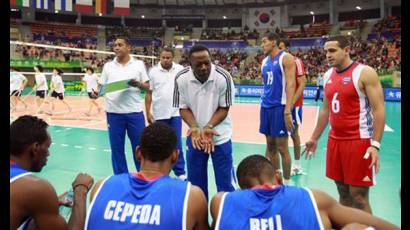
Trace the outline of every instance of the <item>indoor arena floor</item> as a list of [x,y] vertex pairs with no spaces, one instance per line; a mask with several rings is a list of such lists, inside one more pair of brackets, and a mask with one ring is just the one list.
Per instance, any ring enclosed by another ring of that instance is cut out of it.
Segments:
[[[67,96],[68,103],[73,105],[73,112],[69,114],[63,114],[51,116],[42,115],[51,126],[49,130],[52,138],[52,144],[47,164],[39,174],[37,175],[50,181],[59,195],[70,188],[71,183],[79,172],[86,172],[93,176],[95,181],[112,174],[111,156],[105,117],[103,112],[89,118],[82,114],[87,110],[88,102],[87,96]],[[386,102],[386,125],[380,155],[381,159],[380,170],[377,176],[377,185],[370,189],[370,202],[375,215],[392,222],[397,225],[401,226],[401,206],[399,194],[401,183],[401,102]],[[233,155],[235,168],[243,158],[251,154],[265,154],[265,137],[258,133],[259,123],[259,98],[236,98],[236,103],[231,109],[231,116],[233,120]],[[319,141],[317,154],[315,158],[309,161],[302,158],[302,165],[307,175],[301,175],[290,178],[295,185],[319,189],[338,199],[336,187],[332,180],[325,177],[325,154],[328,129],[326,129]],[[303,109],[303,122],[300,132],[302,143],[306,142],[312,132],[316,122],[321,102],[316,103],[312,100],[306,100]],[[210,197],[216,193],[216,189],[211,159],[209,160],[208,171],[209,191]],[[132,157],[131,145],[126,136],[126,156],[130,172],[135,170]],[[32,114],[35,109],[25,110],[20,106],[17,111],[11,114],[12,119],[24,114]],[[57,102],[57,108],[64,112],[65,107]],[[34,100],[28,96],[26,102],[33,105]],[[293,160],[293,147],[291,147],[290,152]],[[186,126],[182,132],[186,134]],[[185,147],[185,137],[182,143]],[[103,99],[99,99],[101,105]]]

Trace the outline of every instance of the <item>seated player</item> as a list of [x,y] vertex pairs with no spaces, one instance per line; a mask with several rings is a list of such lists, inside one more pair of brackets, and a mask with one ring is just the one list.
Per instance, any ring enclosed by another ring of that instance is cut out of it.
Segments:
[[178,158],[177,139],[175,131],[167,125],[160,122],[156,122],[144,129],[141,138],[141,144],[136,149],[136,157],[142,163],[140,172],[113,175],[96,183],[90,195],[90,202],[85,229],[200,229],[209,229],[208,220],[207,203],[204,194],[200,188],[193,185],[189,182],[171,178],[167,176]]
[[239,186],[244,190],[227,193],[222,191],[214,196],[211,202],[211,214],[213,218],[213,222],[212,226],[216,229],[310,229],[329,229],[334,228],[339,229],[350,223],[354,223],[371,226],[377,229],[400,229],[390,223],[363,211],[341,205],[326,193],[318,190],[282,185],[280,174],[274,172],[274,167],[271,162],[264,157],[259,155],[253,155],[244,159],[239,165],[237,171]]
[[43,120],[33,116],[26,115],[18,118],[10,125],[10,229],[26,229],[27,226],[34,224],[40,229],[51,229],[55,230],[64,229],[83,229],[86,215],[86,200],[87,194],[93,183],[93,178],[87,174],[79,173],[72,184],[74,194],[73,201],[72,213],[68,223],[65,220],[59,213],[59,205],[63,204],[64,196],[57,197],[55,190],[49,182],[33,175],[32,172],[40,172],[46,164],[49,154],[49,147],[51,143],[51,138],[47,130],[48,124]]

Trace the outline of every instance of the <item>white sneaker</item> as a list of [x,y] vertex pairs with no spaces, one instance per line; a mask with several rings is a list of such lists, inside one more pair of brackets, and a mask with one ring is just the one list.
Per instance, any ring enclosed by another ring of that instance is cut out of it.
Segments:
[[294,166],[296,165],[292,166],[291,172],[291,176],[300,175],[305,175],[307,174],[303,172],[303,168],[300,166]]
[[187,181],[187,179],[186,175],[183,174],[183,175],[178,176],[177,178],[183,181]]

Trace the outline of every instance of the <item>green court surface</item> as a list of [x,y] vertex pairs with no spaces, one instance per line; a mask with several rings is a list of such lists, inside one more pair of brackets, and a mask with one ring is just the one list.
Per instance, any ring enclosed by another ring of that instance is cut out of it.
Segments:
[[[38,176],[49,180],[59,195],[70,188],[71,183],[79,172],[86,172],[90,174],[97,180],[112,174],[111,156],[107,131],[57,126],[49,127],[53,142],[47,164]],[[377,176],[377,185],[370,189],[370,201],[374,214],[401,226],[401,205],[399,195],[399,190],[401,186],[401,103],[386,102],[386,123],[388,127],[383,136],[381,152],[381,168]],[[317,157],[309,161],[302,159],[302,165],[307,175],[296,176],[291,178],[295,185],[319,189],[328,193],[333,197],[338,199],[337,191],[333,181],[325,177],[325,158],[327,129],[319,141]],[[264,154],[265,145],[257,144],[249,144],[234,142],[233,147],[234,165],[237,166],[242,159],[251,154]],[[211,160],[209,160],[208,174],[210,197],[216,193],[216,189]],[[131,144],[126,137],[126,153],[129,171],[135,170],[131,153]],[[258,103],[259,98],[240,98],[235,101],[242,103]],[[317,105],[313,100],[306,100],[306,105]],[[293,149],[290,150],[293,159]]]

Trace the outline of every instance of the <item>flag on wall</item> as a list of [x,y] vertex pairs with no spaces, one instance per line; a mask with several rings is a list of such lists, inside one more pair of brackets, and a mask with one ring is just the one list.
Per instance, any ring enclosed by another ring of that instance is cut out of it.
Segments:
[[35,3],[35,8],[40,9],[52,9],[52,7],[51,0],[33,0],[34,5]]
[[93,11],[93,4],[92,0],[77,0],[76,3],[76,12],[83,13],[92,13]]
[[130,1],[131,0],[114,0],[114,8],[113,13],[117,15],[129,15]]
[[64,11],[73,11],[73,7],[72,6],[73,2],[72,1],[74,0],[55,0],[55,10]]
[[107,14],[107,0],[96,0],[95,3],[95,13],[98,14]]
[[19,6],[26,7],[30,7],[29,0],[10,0],[10,5],[13,6]]

